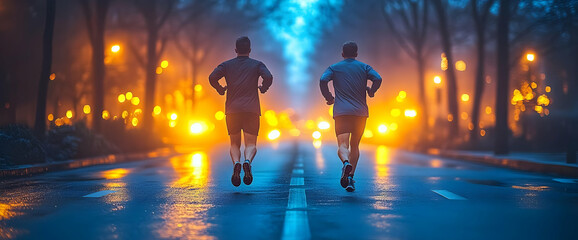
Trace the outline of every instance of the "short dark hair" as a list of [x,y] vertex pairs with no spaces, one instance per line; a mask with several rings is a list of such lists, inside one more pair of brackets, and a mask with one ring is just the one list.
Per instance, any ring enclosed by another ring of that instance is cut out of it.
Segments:
[[344,57],[356,57],[357,55],[358,47],[356,43],[352,41],[350,41],[345,43],[344,42],[342,49]]
[[236,41],[236,49],[238,54],[247,54],[249,53],[251,48],[251,44],[250,39],[246,36],[241,36],[243,37],[239,37]]

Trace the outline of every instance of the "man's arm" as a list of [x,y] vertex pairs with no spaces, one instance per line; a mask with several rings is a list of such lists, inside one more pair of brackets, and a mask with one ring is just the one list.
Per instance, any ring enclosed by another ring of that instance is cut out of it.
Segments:
[[332,94],[329,90],[328,84],[333,78],[333,72],[330,66],[323,74],[320,80],[320,84],[319,84],[321,92],[327,102],[328,106],[334,103],[334,98]]
[[224,66],[225,65],[221,64],[217,66],[209,76],[209,80],[210,84],[220,95],[224,95],[226,90],[226,87],[221,86],[219,82],[218,82],[224,75]]
[[262,84],[259,88],[261,93],[265,93],[270,87],[272,85],[273,77],[269,70],[267,68],[264,63],[261,62],[259,66],[259,74],[262,78],[263,79]]
[[376,92],[380,87],[382,82],[382,78],[381,77],[371,66],[367,65],[367,69],[366,69],[368,77],[369,80],[372,81],[372,85],[370,89],[369,86],[367,89],[368,95],[373,98]]

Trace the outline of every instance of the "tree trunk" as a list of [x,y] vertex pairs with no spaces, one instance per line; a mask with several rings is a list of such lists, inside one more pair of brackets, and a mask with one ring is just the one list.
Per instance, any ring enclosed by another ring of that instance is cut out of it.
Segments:
[[148,28],[147,56],[146,68],[145,93],[143,123],[144,129],[152,129],[154,124],[153,123],[153,117],[152,115],[155,102],[156,74],[156,69],[158,64],[157,47],[156,48],[158,37],[158,30],[154,24],[156,17],[154,17],[154,9],[151,13],[153,15],[149,21]]
[[485,30],[480,26],[476,26],[477,38],[477,43],[476,41],[477,49],[477,65],[475,81],[475,85],[472,114],[471,113],[472,119],[473,128],[470,134],[470,141],[475,142],[478,140],[479,125],[480,119],[480,115],[481,101],[483,94],[484,89],[485,57]]
[[429,131],[429,127],[428,123],[429,119],[429,110],[428,106],[426,102],[425,83],[426,82],[425,75],[425,57],[421,56],[423,55],[421,49],[417,51],[417,55],[420,56],[417,60],[418,72],[419,102],[422,107],[422,116],[421,126],[422,124],[421,132],[427,134],[422,134],[422,137],[427,137]]
[[494,153],[497,154],[506,154],[509,152],[508,139],[509,135],[508,120],[508,110],[509,104],[508,100],[509,74],[509,20],[510,4],[509,0],[500,0],[500,6],[498,19],[497,60],[497,79],[496,102],[496,126]]
[[109,0],[98,0],[96,3],[96,12],[93,47],[92,45],[93,55],[92,63],[93,69],[93,84],[94,88],[93,93],[93,129],[96,131],[102,131],[102,120],[101,115],[104,110],[104,95],[105,97],[104,86],[105,69],[104,60],[104,50],[105,52],[104,44],[105,24]]
[[44,138],[46,127],[46,109],[48,85],[52,61],[52,47],[54,27],[55,17],[55,10],[56,4],[55,0],[47,0],[46,11],[45,26],[43,36],[43,42],[42,65],[38,89],[36,109],[35,124],[34,128],[36,136],[40,138]]
[[446,70],[447,86],[448,109],[453,119],[450,124],[449,138],[457,138],[459,131],[459,123],[457,89],[457,81],[453,64],[454,62],[452,52],[452,46],[450,33],[448,27],[447,18],[446,13],[442,4],[441,0],[433,0],[435,11],[438,16],[439,22],[439,26],[442,43],[442,49],[446,56],[448,63],[448,69]]

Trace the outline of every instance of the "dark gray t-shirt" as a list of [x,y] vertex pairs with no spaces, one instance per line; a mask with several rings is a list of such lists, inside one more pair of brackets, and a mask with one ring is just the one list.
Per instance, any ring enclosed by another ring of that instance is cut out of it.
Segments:
[[225,114],[238,113],[256,113],[260,115],[260,105],[258,93],[258,81],[259,77],[263,78],[262,88],[264,92],[271,86],[273,77],[265,65],[260,61],[243,56],[240,56],[224,62],[217,66],[209,76],[210,83],[218,92],[224,88],[217,82],[224,76],[227,86],[225,109]]
[[348,58],[329,67],[323,74],[320,81],[329,81],[333,80],[333,84],[336,96],[333,111],[333,117],[347,115],[369,117],[368,107],[366,101],[366,96],[367,80],[375,81],[381,79],[380,75],[370,66],[364,63],[351,58]]

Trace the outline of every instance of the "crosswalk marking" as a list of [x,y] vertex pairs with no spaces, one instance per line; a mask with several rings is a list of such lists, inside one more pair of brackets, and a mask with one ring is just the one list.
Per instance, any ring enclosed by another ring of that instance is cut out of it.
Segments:
[[105,190],[101,191],[93,193],[84,196],[82,197],[96,198],[101,197],[115,192],[117,191],[109,190]]
[[449,191],[445,190],[432,190],[433,192],[438,194],[450,200],[467,200],[467,199],[463,197]]

